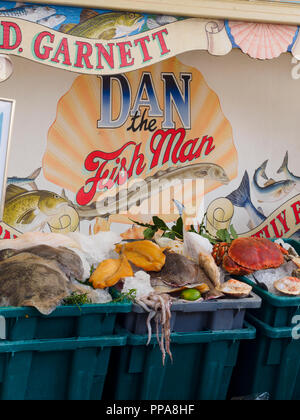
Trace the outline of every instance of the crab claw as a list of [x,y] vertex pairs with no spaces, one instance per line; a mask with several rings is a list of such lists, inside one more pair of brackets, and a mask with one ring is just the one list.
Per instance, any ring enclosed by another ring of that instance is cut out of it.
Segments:
[[243,276],[244,275],[249,275],[253,273],[254,271],[250,269],[248,269],[237,264],[227,255],[223,258],[223,268],[229,273],[233,275]]
[[289,254],[288,250],[287,250],[284,248],[279,244],[275,243],[275,244],[280,250],[284,256],[288,256]]

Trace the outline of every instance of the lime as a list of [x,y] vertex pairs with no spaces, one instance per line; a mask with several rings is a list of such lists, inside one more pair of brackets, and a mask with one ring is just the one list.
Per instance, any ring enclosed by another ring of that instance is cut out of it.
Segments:
[[188,301],[195,301],[201,298],[201,294],[199,290],[195,289],[185,289],[181,294],[181,298]]

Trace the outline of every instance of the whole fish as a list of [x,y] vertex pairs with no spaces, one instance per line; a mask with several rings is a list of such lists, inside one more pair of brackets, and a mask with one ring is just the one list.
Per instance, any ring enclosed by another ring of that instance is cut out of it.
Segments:
[[37,170],[32,173],[32,174],[25,178],[13,177],[8,178],[7,180],[7,184],[9,185],[13,184],[14,185],[22,186],[28,184],[33,190],[37,190],[38,189],[36,183],[35,184],[36,179],[40,174],[42,168],[38,168]]
[[134,183],[128,190],[124,190],[117,194],[114,199],[110,199],[108,204],[108,199],[93,203],[89,206],[82,207],[78,206],[76,208],[81,219],[91,220],[97,217],[107,218],[112,214],[128,210],[132,207],[140,204],[157,193],[174,185],[180,181],[187,179],[192,180],[196,179],[213,180],[225,184],[230,181],[223,168],[218,165],[210,163],[200,163],[176,168],[173,167],[166,170],[159,171],[153,176],[147,178],[139,183]]
[[283,162],[281,166],[277,172],[278,174],[280,173],[284,173],[287,179],[295,182],[296,184],[295,189],[300,192],[300,177],[295,176],[288,168],[288,153],[287,151]]
[[275,182],[276,181],[272,180],[262,187],[258,184],[258,180],[259,176],[264,176],[262,177],[267,178],[265,172],[268,161],[265,161],[255,172],[253,180],[253,187],[256,195],[259,202],[274,202],[279,201],[285,198],[293,190],[296,185],[296,182],[291,180],[287,180]]
[[254,206],[251,199],[250,186],[249,176],[247,170],[244,175],[241,183],[238,189],[234,191],[229,195],[226,198],[230,200],[234,206],[244,208],[247,212],[254,227],[256,227],[266,220],[266,216]]
[[24,6],[11,9],[4,10],[0,10],[0,17],[18,18],[26,20],[26,21],[35,22],[42,19],[56,14],[56,9],[46,6],[35,6],[37,5],[30,6],[24,5]]
[[141,29],[144,23],[145,19],[141,14],[137,13],[113,12],[100,14],[93,10],[84,9],[81,15],[79,24],[72,24],[62,25],[60,31],[70,35],[87,38],[108,40],[125,36],[133,32]]
[[65,230],[63,224],[67,227],[67,231],[75,231],[79,223],[79,218],[76,211],[66,199],[52,192],[46,191],[29,191],[14,185],[9,185],[7,188],[3,217],[3,221],[10,226],[23,233],[44,228],[48,223],[52,231],[58,231],[61,225],[61,232]]
[[60,25],[66,20],[66,16],[57,14],[42,19],[37,22],[39,24],[50,28],[54,28],[59,25]]

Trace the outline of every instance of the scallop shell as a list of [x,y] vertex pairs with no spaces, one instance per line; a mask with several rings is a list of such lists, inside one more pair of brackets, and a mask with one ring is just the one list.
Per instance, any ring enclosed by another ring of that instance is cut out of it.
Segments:
[[238,281],[234,279],[230,279],[230,280],[224,283],[219,287],[218,286],[218,290],[227,296],[234,298],[244,298],[249,296],[252,290],[252,287],[242,282]]
[[[126,142],[133,141],[143,144],[139,153],[143,153],[147,162],[150,158],[148,148],[149,139],[152,134],[147,131],[138,131],[134,133],[127,131],[130,120],[121,127],[116,129],[97,129],[97,122],[101,114],[100,102],[101,79],[95,75],[80,75],[75,80],[69,91],[59,100],[56,119],[49,130],[46,150],[43,160],[43,168],[46,179],[55,184],[76,194],[95,173],[87,173],[84,168],[84,162],[89,153],[96,150],[111,152],[121,148]],[[191,114],[192,128],[186,131],[186,141],[197,138],[201,138],[207,135],[213,137],[215,148],[211,154],[202,156],[191,163],[213,163],[222,167],[230,180],[234,179],[237,175],[238,158],[233,139],[232,127],[222,112],[219,99],[215,92],[209,88],[202,75],[197,69],[183,64],[175,57],[144,69],[131,72],[126,74],[132,90],[132,100],[134,100],[143,73],[150,72],[156,89],[158,101],[162,110],[164,105],[164,95],[161,74],[172,72],[179,81],[181,73],[192,73],[191,92]],[[167,222],[172,221],[178,217],[171,199],[165,193],[152,197],[152,204],[156,200],[167,201],[170,211],[170,218],[164,218]],[[195,202],[195,193],[193,183],[189,182],[184,184],[185,204],[189,205]],[[130,215],[112,215],[110,221],[115,222],[128,223],[128,218],[141,221],[141,217],[132,211]],[[204,194],[222,185],[217,181],[212,180],[205,182]],[[163,171],[169,168],[169,162],[150,171],[145,170],[142,176],[147,177],[154,175],[159,169]],[[120,95],[115,95],[114,102],[116,118],[120,108]],[[127,148],[123,155],[129,163],[132,159],[132,148]],[[182,123],[174,107],[174,119],[177,128],[182,128]],[[159,116],[156,127],[160,128],[164,118]],[[142,209],[148,209],[149,199],[142,203]],[[94,201],[100,198],[101,193],[95,195]]]
[[278,57],[283,53],[286,52],[288,48],[292,43],[296,34],[297,28],[296,26],[281,25],[260,23],[235,22],[231,21],[229,24],[230,30],[236,44],[240,47],[242,51],[250,56],[250,57],[260,59],[270,59]]
[[300,280],[296,277],[285,277],[275,282],[274,281],[274,286],[276,290],[277,290],[281,293],[288,296],[300,296]]
[[7,80],[11,75],[13,71],[13,65],[10,57],[9,56],[0,54],[0,82],[3,82]]

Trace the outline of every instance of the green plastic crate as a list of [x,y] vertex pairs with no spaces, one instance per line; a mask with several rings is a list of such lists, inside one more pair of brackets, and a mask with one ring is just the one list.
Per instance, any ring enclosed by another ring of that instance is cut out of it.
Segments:
[[[292,327],[293,316],[300,316],[300,298],[298,297],[293,298],[291,297],[278,296],[263,290],[252,281],[246,277],[242,277],[241,280],[252,286],[255,293],[262,298],[262,305],[260,309],[252,309],[248,311],[252,315],[270,326],[278,328],[283,327]],[[284,240],[295,248],[300,255],[300,243],[294,240]]]
[[126,313],[130,312],[132,307],[131,303],[109,303],[105,304],[93,304],[80,306],[59,306],[50,316],[43,316],[35,308],[26,308],[4,307],[0,308],[0,316],[4,317],[6,321],[6,340],[15,341],[39,339],[53,339],[83,337],[98,337],[113,334],[115,326],[116,318],[117,314]]
[[300,400],[300,340],[296,340],[292,338],[292,328],[273,328],[264,323],[252,316],[248,315],[248,321],[257,328],[257,338],[253,341],[241,344],[238,361],[237,365],[234,372],[230,393],[231,397],[237,397],[266,392],[270,394],[272,400]]
[[174,362],[167,360],[165,367],[162,366],[162,356],[155,336],[153,336],[150,345],[146,347],[147,337],[128,333],[128,339],[127,346],[113,350],[107,382],[102,399],[114,400],[226,400],[227,393],[233,369],[236,363],[240,341],[255,338],[255,329],[248,324],[245,329],[240,330],[222,331],[214,332],[210,331],[191,333],[172,333],[171,338],[171,346]]
[[0,341],[0,400],[97,400],[101,399],[112,347],[126,345],[127,335],[120,336],[110,336],[69,339],[39,340],[27,340],[11,342],[7,341]]

